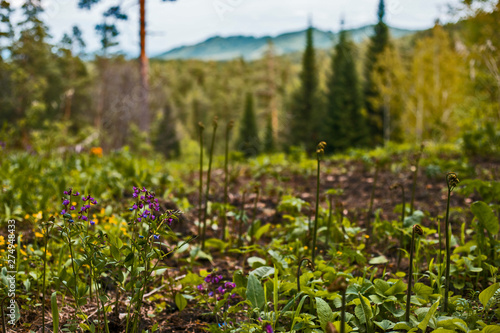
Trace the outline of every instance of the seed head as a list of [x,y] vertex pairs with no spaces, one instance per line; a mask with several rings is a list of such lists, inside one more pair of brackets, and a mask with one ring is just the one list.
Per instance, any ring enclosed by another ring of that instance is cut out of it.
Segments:
[[202,122],[198,122],[198,124],[200,131],[203,131],[205,127]]
[[446,176],[447,186],[448,184],[448,190],[451,192],[457,186],[460,181],[457,176],[456,173],[452,172],[449,172]]
[[327,289],[328,289],[329,292],[333,292],[344,291],[344,293],[347,288],[347,283],[344,276],[340,276],[330,284]]
[[416,234],[420,236],[423,236],[424,233],[422,227],[420,225],[416,224],[413,227],[413,229],[415,233]]

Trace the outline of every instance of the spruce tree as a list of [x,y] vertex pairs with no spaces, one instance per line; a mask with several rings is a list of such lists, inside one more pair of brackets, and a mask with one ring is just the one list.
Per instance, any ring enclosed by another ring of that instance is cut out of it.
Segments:
[[306,33],[306,48],[302,60],[302,69],[300,75],[300,87],[295,91],[291,101],[290,110],[290,121],[288,145],[304,146],[309,153],[314,151],[316,144],[319,139],[319,125],[321,122],[320,109],[318,101],[318,77],[315,59],[315,52],[313,42],[313,29],[310,25]]
[[356,71],[355,56],[355,46],[353,42],[349,40],[346,30],[342,29],[339,37],[339,41],[332,56],[332,62],[331,75],[328,80],[327,103],[327,116],[329,127],[327,139],[330,150],[335,152],[344,150],[349,147],[362,145],[366,141],[367,133],[365,120],[362,116],[361,111],[362,104],[358,82],[358,75]]
[[383,143],[384,131],[384,123],[383,108],[375,105],[374,100],[377,99],[380,93],[374,80],[374,72],[378,56],[385,50],[389,43],[389,31],[387,26],[384,22],[385,10],[384,0],[380,0],[378,10],[378,22],[374,28],[374,34],[370,39],[370,44],[366,56],[364,72],[365,81],[363,90],[368,126],[370,133],[370,141],[375,145]]
[[272,118],[270,114],[267,119],[267,121],[265,131],[264,141],[263,146],[264,152],[269,153],[271,153],[275,151],[275,145],[273,133]]
[[243,153],[247,157],[256,156],[260,151],[260,141],[258,135],[258,131],[255,113],[254,109],[253,96],[251,93],[247,93],[246,97],[245,106],[243,117],[240,124],[240,128],[239,137],[237,143],[237,149]]
[[176,123],[171,105],[167,104],[163,109],[162,119],[159,124],[158,133],[154,142],[155,147],[157,151],[161,152],[164,156],[168,158],[172,157],[176,157],[180,155],[180,145],[176,130]]

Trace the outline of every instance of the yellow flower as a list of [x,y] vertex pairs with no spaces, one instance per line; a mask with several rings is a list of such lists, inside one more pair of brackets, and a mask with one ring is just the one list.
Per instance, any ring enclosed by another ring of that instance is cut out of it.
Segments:
[[369,239],[371,237],[368,235],[363,236],[367,239]]
[[103,149],[100,147],[92,147],[90,151],[91,155],[94,155],[98,157],[102,157],[103,155]]
[[306,250],[309,248],[306,246],[304,246],[303,249]]
[[20,251],[23,256],[27,256],[27,253],[22,249],[20,249]]
[[28,215],[27,213],[24,218],[27,219],[31,218],[30,217],[29,213]]
[[72,205],[75,206],[78,204],[76,202],[72,202]]
[[340,256],[342,255],[342,252],[341,251],[337,251],[337,255]]
[[45,236],[43,234],[39,232],[35,232],[35,237],[39,238],[43,238]]

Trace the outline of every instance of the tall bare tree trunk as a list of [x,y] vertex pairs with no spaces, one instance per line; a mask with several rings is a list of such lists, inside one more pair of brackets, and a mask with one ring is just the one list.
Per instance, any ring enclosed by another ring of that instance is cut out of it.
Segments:
[[149,90],[149,86],[148,59],[146,53],[146,28],[145,5],[145,0],[139,0],[140,6],[140,60],[141,91],[140,96],[141,99],[140,104],[140,113],[139,118],[140,120],[139,125],[141,130],[145,132],[149,131],[150,123],[150,117],[148,99]]

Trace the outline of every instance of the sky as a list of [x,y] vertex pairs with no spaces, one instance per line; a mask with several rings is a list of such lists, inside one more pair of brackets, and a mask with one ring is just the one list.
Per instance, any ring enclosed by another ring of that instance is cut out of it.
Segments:
[[[275,36],[285,32],[297,31],[306,28],[310,17],[314,26],[320,29],[338,31],[340,27],[340,20],[344,17],[346,29],[376,23],[376,14],[379,0],[178,0],[174,2],[166,2],[159,0],[146,0],[147,32],[147,52],[150,57],[179,46],[196,44],[216,35],[224,36],[243,35],[260,37],[268,35]],[[88,52],[100,50],[100,43],[94,29],[95,25],[102,22],[102,13],[110,6],[121,3],[124,12],[129,16],[128,21],[118,24],[120,48],[128,54],[134,55],[139,53],[139,9],[138,0],[103,0],[90,11],[77,9],[77,0],[41,0],[45,9],[44,20],[48,25],[54,42],[59,41],[65,32],[70,32],[73,25],[78,25],[83,32]],[[460,0],[386,0],[386,23],[394,27],[412,29],[424,29],[432,27],[436,19],[446,22],[456,19],[448,12],[449,5],[457,6]],[[23,0],[13,0],[18,6]]]

